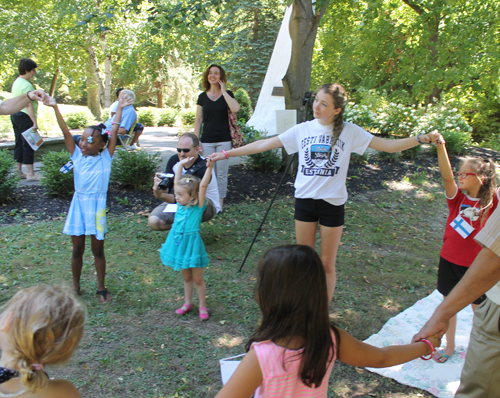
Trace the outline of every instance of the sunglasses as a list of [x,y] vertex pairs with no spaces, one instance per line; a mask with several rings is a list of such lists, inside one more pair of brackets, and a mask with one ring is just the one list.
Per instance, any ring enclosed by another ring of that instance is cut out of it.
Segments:
[[187,153],[191,151],[193,149],[191,148],[177,148],[177,152],[180,153],[182,152]]
[[478,174],[474,173],[461,172],[457,172],[455,173],[458,178],[462,178],[463,179],[467,178],[467,176],[471,175],[475,176]]

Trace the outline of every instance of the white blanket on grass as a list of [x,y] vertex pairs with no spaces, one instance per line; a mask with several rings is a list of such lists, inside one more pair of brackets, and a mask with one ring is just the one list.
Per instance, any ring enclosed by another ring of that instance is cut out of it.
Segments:
[[[460,376],[463,365],[471,331],[473,314],[470,306],[458,313],[456,337],[456,352],[446,363],[441,364],[433,360],[425,361],[421,359],[417,359],[405,364],[382,369],[368,368],[368,370],[393,379],[400,383],[425,390],[437,397],[447,398],[453,397],[460,383]],[[399,344],[407,344],[431,316],[435,308],[442,302],[442,296],[436,289],[432,294],[418,301],[411,307],[388,321],[378,333],[368,338],[365,342],[378,347]],[[442,347],[446,346],[446,337],[442,338]]]

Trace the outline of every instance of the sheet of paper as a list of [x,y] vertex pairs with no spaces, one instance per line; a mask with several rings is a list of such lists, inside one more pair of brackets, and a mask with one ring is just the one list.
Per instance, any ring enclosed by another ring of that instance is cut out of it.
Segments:
[[43,143],[44,142],[39,133],[30,128],[31,129],[29,129],[22,133],[22,135],[34,151],[36,151]]
[[233,359],[237,358],[242,357],[246,355],[247,354],[241,354],[239,355],[227,358],[220,360],[221,377],[223,385],[225,385],[241,362],[242,361],[236,360]]
[[163,211],[164,212],[171,213],[175,213],[177,210],[177,204],[168,204]]

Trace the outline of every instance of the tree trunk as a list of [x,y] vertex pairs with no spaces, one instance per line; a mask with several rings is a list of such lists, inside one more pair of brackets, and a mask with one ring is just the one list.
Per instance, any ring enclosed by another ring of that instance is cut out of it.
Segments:
[[99,84],[98,84],[95,72],[95,66],[90,57],[89,56],[88,62],[87,85],[87,104],[92,113],[97,119],[101,119],[101,106],[99,94]]
[[111,55],[108,51],[107,46],[107,40],[106,36],[103,32],[101,35],[101,46],[103,53],[105,56],[104,62],[105,64],[105,70],[104,74],[105,78],[104,83],[104,107],[109,108],[111,101],[110,102],[111,94]]
[[58,68],[55,73],[52,80],[51,85],[49,92],[49,96],[53,97],[54,96],[55,88],[56,90],[56,85],[59,73],[60,73],[60,69]]
[[92,82],[95,82],[97,88],[100,101],[101,104],[104,104],[104,87],[99,66],[99,63],[95,49],[94,45],[89,45],[87,48],[87,52],[89,56],[90,66],[91,64],[93,74],[96,75]]
[[292,41],[292,51],[290,63],[286,74],[283,79],[283,83],[285,92],[285,103],[286,109],[297,109],[297,118],[299,122],[305,121],[306,115],[306,110],[302,103],[305,94],[310,88],[310,82],[312,66],[312,59],[315,40],[319,23],[330,1],[326,0],[320,10],[314,10],[311,0],[294,0],[290,23],[290,34]]
[[157,108],[163,108],[163,94],[162,90],[163,86],[163,81],[156,81],[157,100]]

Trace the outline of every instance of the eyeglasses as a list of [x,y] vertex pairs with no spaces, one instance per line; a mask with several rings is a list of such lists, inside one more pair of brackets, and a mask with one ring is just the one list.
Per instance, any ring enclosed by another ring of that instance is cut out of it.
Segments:
[[193,149],[191,148],[177,148],[177,152],[180,153],[182,152],[187,153],[191,151]]
[[456,176],[463,179],[467,178],[467,176],[471,175],[475,176],[478,174],[474,173],[460,172],[456,172]]

